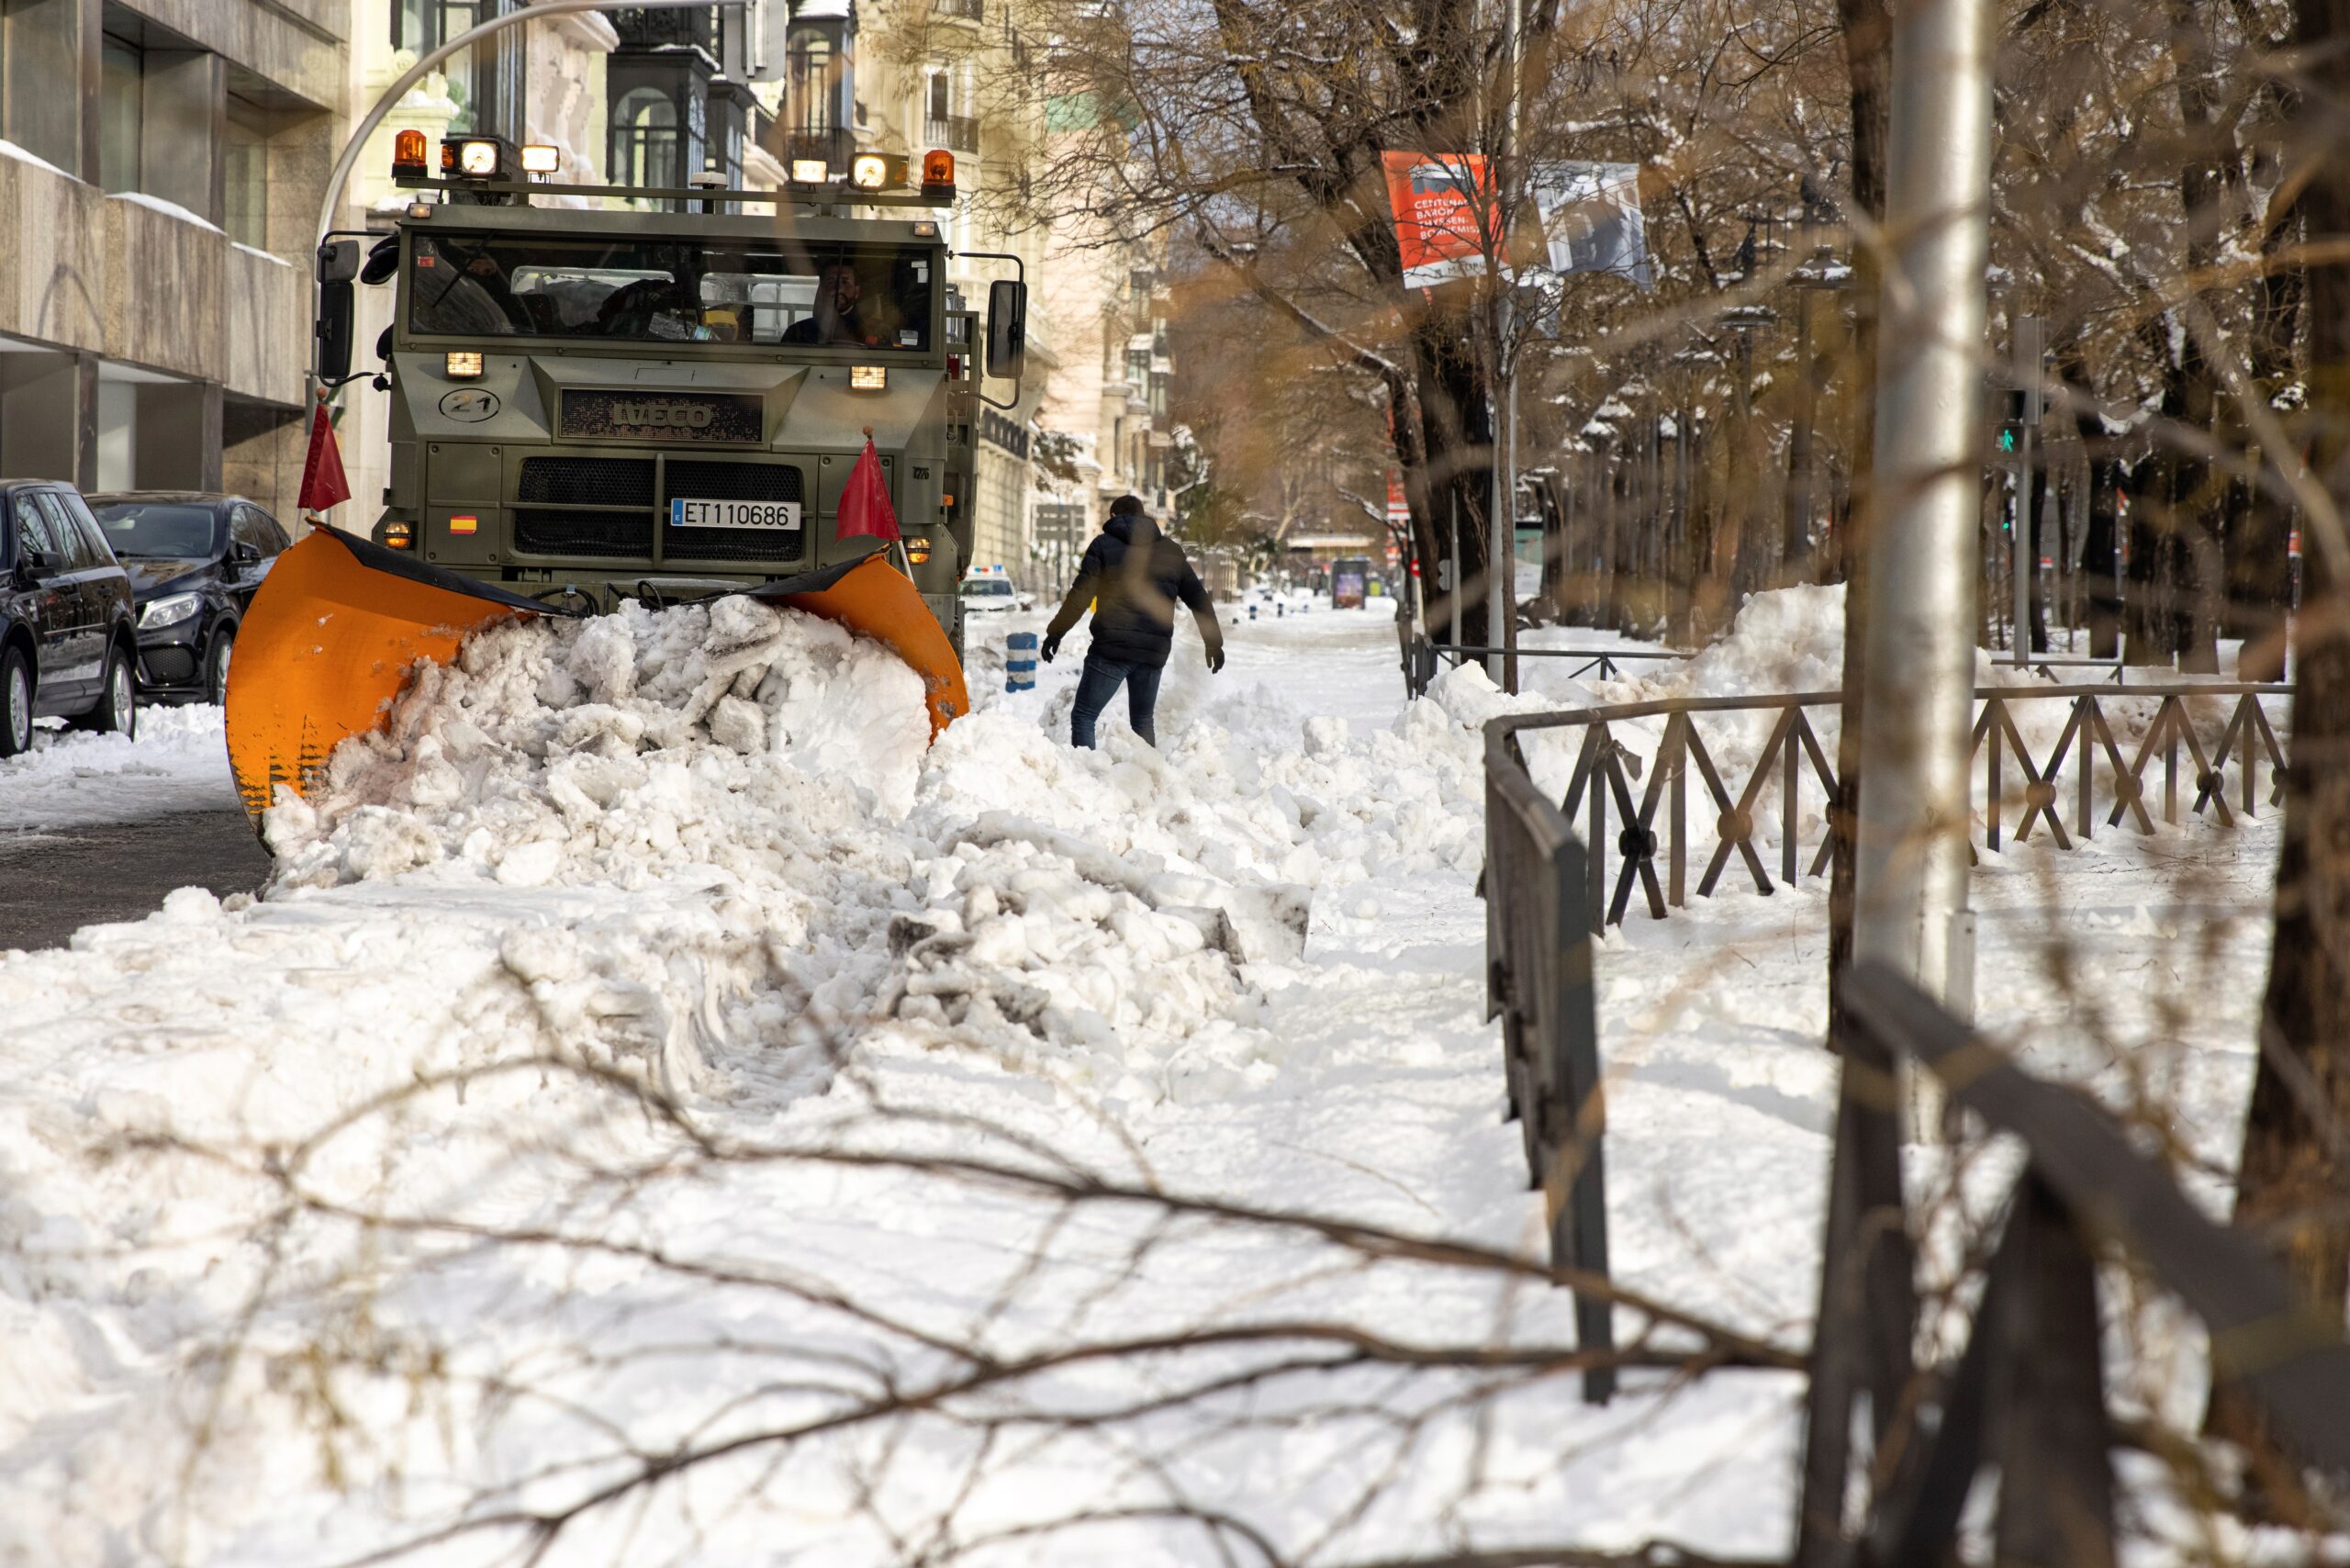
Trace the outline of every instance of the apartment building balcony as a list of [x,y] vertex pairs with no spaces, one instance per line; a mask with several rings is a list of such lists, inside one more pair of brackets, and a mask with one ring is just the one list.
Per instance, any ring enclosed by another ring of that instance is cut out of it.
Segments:
[[929,117],[924,119],[924,147],[933,149],[943,148],[958,152],[977,154],[979,148],[979,121],[975,117],[948,116],[944,118]]

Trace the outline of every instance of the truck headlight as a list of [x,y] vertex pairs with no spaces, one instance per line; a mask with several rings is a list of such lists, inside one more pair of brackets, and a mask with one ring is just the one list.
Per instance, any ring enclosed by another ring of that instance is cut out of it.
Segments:
[[887,391],[887,366],[856,365],[850,368],[849,387],[852,391],[876,392]]
[[789,166],[789,177],[794,184],[828,184],[832,174],[828,164],[824,160],[793,159]]
[[451,351],[446,353],[444,361],[444,373],[450,379],[467,378],[477,378],[484,374],[484,356],[480,352]]
[[912,564],[920,565],[927,563],[931,554],[931,541],[926,537],[909,537],[904,542],[907,557]]
[[411,524],[403,521],[392,521],[383,523],[381,543],[389,549],[403,551],[410,550],[413,546],[413,532]]
[[851,166],[851,183],[859,189],[879,190],[887,184],[889,175],[889,162],[883,155],[872,153],[864,153],[854,157]]
[[168,627],[185,621],[198,613],[202,605],[201,596],[194,593],[180,593],[162,597],[150,601],[141,610],[138,624],[141,630]]
[[466,176],[487,177],[495,175],[498,171],[500,149],[496,141],[486,140],[467,140],[458,144],[458,169]]

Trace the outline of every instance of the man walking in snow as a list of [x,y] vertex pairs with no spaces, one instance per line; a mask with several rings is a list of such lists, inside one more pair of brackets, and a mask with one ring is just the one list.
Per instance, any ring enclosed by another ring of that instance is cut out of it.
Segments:
[[1130,723],[1146,742],[1155,745],[1154,714],[1161,675],[1171,648],[1176,602],[1190,609],[1204,643],[1209,670],[1218,672],[1225,663],[1222,637],[1208,595],[1180,546],[1158,532],[1136,497],[1128,495],[1113,501],[1103,532],[1089,544],[1069,594],[1048,627],[1039,653],[1049,663],[1065,635],[1095,600],[1091,645],[1077,690],[1071,722],[1073,745],[1092,749],[1097,718],[1122,684],[1127,689]]

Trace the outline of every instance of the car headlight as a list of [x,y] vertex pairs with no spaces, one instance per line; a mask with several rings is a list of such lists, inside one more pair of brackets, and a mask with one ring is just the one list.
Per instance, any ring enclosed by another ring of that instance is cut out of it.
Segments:
[[141,610],[138,624],[141,630],[167,627],[187,620],[198,613],[202,606],[201,597],[194,593],[183,593],[162,597],[149,602]]

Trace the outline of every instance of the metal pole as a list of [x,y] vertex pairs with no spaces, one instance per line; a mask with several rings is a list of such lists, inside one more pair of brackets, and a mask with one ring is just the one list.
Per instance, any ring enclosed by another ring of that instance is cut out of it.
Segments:
[[1449,487],[1450,504],[1449,532],[1450,539],[1449,572],[1450,576],[1449,594],[1451,645],[1457,648],[1462,645],[1462,600],[1465,584],[1462,570],[1459,520],[1459,497],[1457,488]]
[[1884,277],[1874,460],[1881,510],[1871,530],[1856,870],[1855,959],[1885,961],[1963,1015],[1972,1007],[1972,926],[1967,897],[1975,590],[1980,488],[1976,422],[1985,328],[1992,95],[1987,0],[1924,0],[1897,8],[1892,43],[1892,117],[1886,233],[1892,248]]
[[1515,632],[1515,454],[1516,379],[1507,265],[1510,191],[1503,182],[1516,174],[1512,166],[1519,111],[1518,50],[1523,0],[1509,0],[1504,58],[1509,76],[1501,148],[1489,176],[1494,196],[1494,244],[1488,285],[1497,291],[1494,311],[1494,367],[1502,385],[1492,391],[1496,420],[1492,482],[1488,598],[1488,674],[1505,691],[1516,691]]
[[2022,391],[2022,419],[2017,444],[2018,471],[2013,535],[2011,542],[2012,610],[2011,663],[2020,668],[2030,663],[2030,597],[2038,557],[2031,538],[2037,512],[2032,501],[2042,327],[2039,318],[2021,315],[2015,319],[2013,346],[2016,378]]

